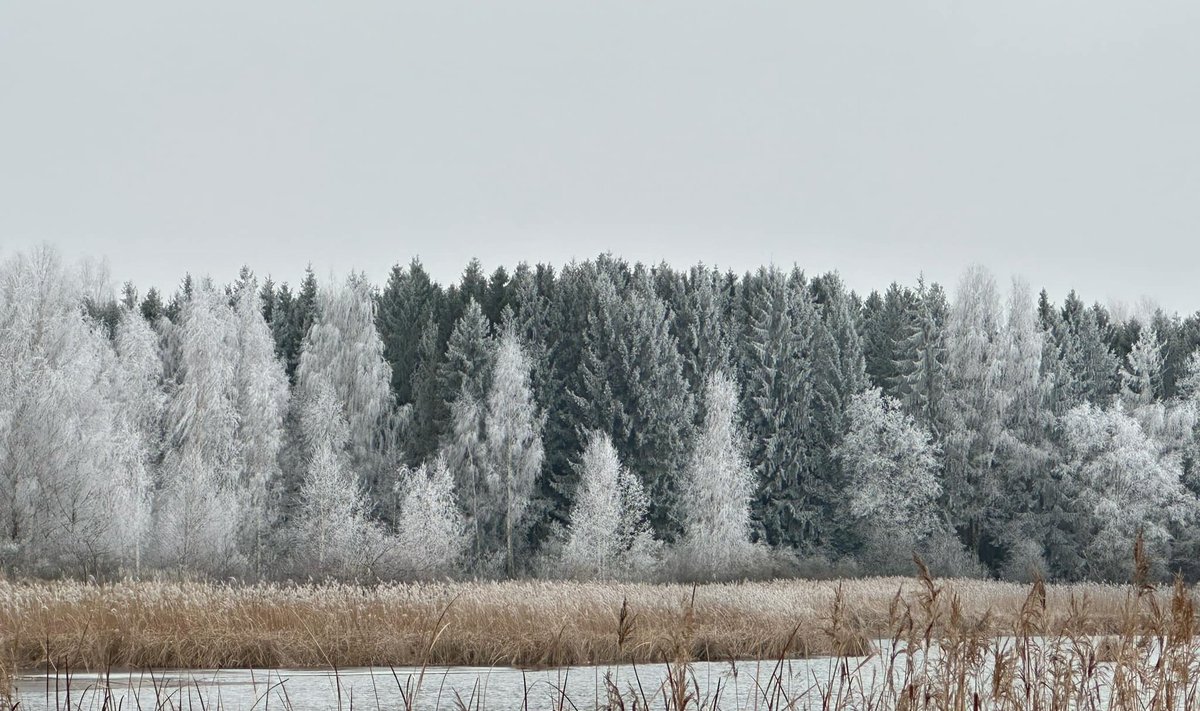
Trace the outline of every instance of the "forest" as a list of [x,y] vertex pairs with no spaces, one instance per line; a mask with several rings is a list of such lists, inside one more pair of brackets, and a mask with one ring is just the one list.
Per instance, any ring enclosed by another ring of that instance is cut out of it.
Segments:
[[1156,313],[1125,319],[1070,292],[1059,303],[1017,279],[1004,289],[984,267],[970,267],[950,289],[920,278],[863,295],[849,290],[839,276],[767,265],[742,275],[710,267],[631,264],[610,254],[557,267],[523,264],[488,272],[473,259],[455,284],[439,285],[417,260],[395,266],[380,286],[358,273],[319,281],[312,267],[296,285],[259,278],[246,266],[229,284],[187,274],[174,294],[114,285],[97,262],[69,265],[51,246],[7,256],[0,265],[0,566],[7,576],[385,580],[525,578],[708,580],[908,573],[915,553],[940,575],[1019,579],[1127,581],[1135,539],[1154,576],[1200,577],[1200,316]]

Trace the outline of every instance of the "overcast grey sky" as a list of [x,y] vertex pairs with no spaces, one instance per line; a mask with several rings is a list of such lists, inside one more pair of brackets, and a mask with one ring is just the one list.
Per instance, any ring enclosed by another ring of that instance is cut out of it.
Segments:
[[390,264],[418,253],[436,277],[449,281],[474,254],[489,268],[523,260],[559,263],[609,250],[632,260],[714,263],[740,271],[770,261],[818,271],[837,268],[860,291],[925,273],[950,284],[971,261],[988,265],[1003,279],[1018,272],[1059,299],[1073,285],[1090,300],[1151,298],[1188,313],[1200,307],[1200,5],[1187,1],[1018,0],[710,2],[522,0],[498,2],[224,2],[69,2],[0,0],[0,244],[5,252],[48,240],[69,256],[107,255],[117,279],[172,287],[187,269],[228,281],[242,263],[293,282],[310,260],[321,274],[357,268],[382,281]]

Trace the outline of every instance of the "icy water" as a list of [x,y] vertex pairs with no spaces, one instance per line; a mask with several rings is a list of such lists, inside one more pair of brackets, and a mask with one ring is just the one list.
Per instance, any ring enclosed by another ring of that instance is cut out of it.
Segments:
[[[64,679],[35,675],[21,677],[16,684],[19,708],[25,711],[128,709],[187,709],[191,711],[305,710],[356,709],[387,711],[406,709],[405,695],[416,687],[420,669],[361,668],[332,670],[193,670],[184,672],[72,674],[69,691]],[[606,706],[607,674],[628,702],[636,697],[638,708],[663,708],[663,693],[670,693],[665,664],[532,670],[460,667],[426,669],[415,707],[422,709],[593,709]],[[792,700],[808,695],[819,708],[818,689],[827,685],[839,662],[829,659],[785,661],[780,684],[770,683],[777,662],[695,663],[687,674],[689,690],[705,699],[718,698],[722,709],[750,709],[766,707],[764,696],[780,692]],[[858,673],[870,675],[877,658],[849,660],[850,665],[866,665]]]
[[[354,668],[337,670],[196,670],[173,672],[72,673],[69,686],[65,677],[32,674],[17,678],[15,702],[22,711],[271,711],[324,711],[403,711],[407,709],[489,711],[587,710],[600,708],[659,709],[678,706],[664,701],[673,693],[668,665],[653,665],[561,668],[545,670],[463,667],[415,668]],[[688,708],[714,708],[724,711],[875,707],[865,700],[895,699],[895,691],[904,686],[899,665],[889,691],[887,673],[889,652],[868,657],[727,663],[695,663],[686,669]],[[1111,663],[1088,663],[1089,671],[1065,702],[1068,708],[1106,708],[1113,671]],[[1012,638],[995,639],[966,679],[961,694],[971,700],[978,693],[986,708],[992,685],[991,670],[996,651],[1008,655],[1014,650]],[[1070,654],[1067,648],[1052,644],[1040,649],[1034,640],[1027,652],[1035,687],[1047,682],[1051,661]],[[1190,682],[1177,708],[1200,708],[1200,689]],[[609,695],[615,689],[624,703],[610,704]],[[1157,693],[1144,685],[1135,692],[1140,696]],[[1070,676],[1077,676],[1083,668],[1072,663]],[[888,649],[891,641],[880,641],[875,648]],[[1152,667],[1157,657],[1152,653],[1144,661]],[[924,655],[917,654],[913,659],[919,668]],[[1188,676],[1200,679],[1200,669]],[[931,662],[941,656],[932,651]]]

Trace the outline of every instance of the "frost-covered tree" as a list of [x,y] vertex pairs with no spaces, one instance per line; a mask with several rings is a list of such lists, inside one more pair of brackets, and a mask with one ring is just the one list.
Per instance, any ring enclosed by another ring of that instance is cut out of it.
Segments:
[[1001,312],[994,277],[982,267],[972,267],[962,276],[946,330],[946,393],[942,439],[945,478],[943,488],[945,510],[967,547],[978,553],[983,540],[991,508],[999,493],[1000,486],[995,464],[1002,435],[1005,394],[1000,385],[1004,364]]
[[653,538],[647,518],[648,502],[638,478],[622,466],[617,452],[607,434],[598,431],[591,434],[579,464],[580,478],[577,497],[571,509],[566,541],[561,552],[561,565],[564,573],[573,577],[589,579],[627,578],[647,574],[654,565],[657,545]]
[[332,387],[348,428],[345,447],[353,465],[358,471],[372,507],[384,511],[391,494],[390,449],[393,435],[391,373],[375,321],[376,298],[365,276],[351,274],[342,285],[319,291],[315,318],[303,342],[296,375],[297,383],[296,395],[302,402],[313,399],[318,383],[325,382]]
[[[11,257],[0,266],[0,431],[0,554],[11,562],[28,564],[32,570],[98,572],[126,563],[137,566],[147,512],[149,483],[146,467],[146,446],[135,418],[123,408],[130,399],[108,336],[109,324],[100,324],[84,314],[84,292],[79,277],[68,272],[53,249],[42,248]],[[90,294],[93,305],[109,303],[99,292]]]
[[909,413],[936,436],[940,432],[942,407],[946,392],[946,363],[945,330],[949,309],[943,289],[936,283],[928,286],[922,277],[918,282],[911,320],[911,327],[900,350],[902,354],[897,364],[898,397]]
[[342,404],[333,386],[325,381],[309,381],[308,398],[302,405],[301,428],[309,454],[307,470],[300,493],[300,508],[294,531],[295,544],[293,555],[299,569],[326,575],[348,576],[362,571],[376,556],[372,546],[377,544],[377,532],[365,513],[366,504],[357,480],[350,468],[345,446],[351,431],[344,418]]
[[1073,501],[1079,521],[1072,529],[1079,557],[1066,573],[1076,577],[1119,581],[1128,577],[1133,543],[1140,530],[1160,573],[1169,555],[1172,524],[1193,518],[1196,508],[1195,498],[1182,486],[1179,462],[1159,458],[1155,445],[1135,419],[1114,405],[1104,409],[1087,403],[1071,410],[1064,418],[1065,460],[1058,473],[1064,488]]
[[236,396],[237,427],[236,434],[239,452],[239,470],[235,486],[241,506],[237,534],[240,548],[255,570],[261,574],[268,535],[275,516],[268,494],[272,482],[279,474],[278,460],[284,437],[284,418],[288,407],[289,389],[284,364],[276,357],[273,339],[263,313],[261,298],[255,278],[247,270],[234,296],[233,314],[236,326],[237,348],[234,377]]
[[1155,328],[1143,328],[1127,357],[1121,372],[1121,395],[1124,402],[1131,407],[1150,404],[1159,396],[1163,363],[1163,346]]
[[530,364],[516,334],[510,330],[502,333],[497,344],[490,387],[488,392],[485,425],[488,487],[499,500],[507,572],[510,576],[516,574],[515,550],[526,528],[524,518],[544,456],[541,434],[542,420],[533,397],[530,384]]
[[738,393],[735,383],[721,372],[710,377],[705,387],[704,422],[694,437],[692,453],[683,474],[682,489],[682,522],[683,536],[678,546],[689,568],[704,577],[723,578],[746,566],[751,547],[750,503],[754,490],[753,473],[746,459],[743,438],[737,422]]
[[394,551],[399,572],[406,577],[429,578],[452,573],[458,570],[467,545],[466,527],[463,515],[455,497],[453,478],[443,459],[438,458],[415,469],[402,467],[396,486],[401,500]]
[[156,524],[158,555],[163,564],[182,572],[222,573],[230,569],[230,558],[235,552],[235,538],[240,502],[236,498],[223,472],[205,459],[200,448],[191,448],[172,458],[165,466],[165,489],[161,492]]
[[904,411],[898,401],[882,394],[880,389],[872,388],[852,398],[847,411],[849,429],[838,451],[847,473],[849,508],[868,547],[891,548],[896,539],[915,543],[928,535],[936,524],[933,505],[940,493],[935,452],[929,433]]
[[477,570],[489,569],[493,562],[488,560],[496,542],[496,525],[503,502],[491,488],[492,480],[489,476],[486,425],[487,401],[493,353],[488,324],[478,303],[472,300],[467,303],[465,312],[455,325],[448,342],[447,352],[439,373],[439,388],[449,398],[441,402],[448,407],[450,422],[442,437],[440,452],[455,479],[455,489],[466,515],[470,538],[470,566]]
[[147,461],[155,461],[160,453],[162,444],[162,421],[166,405],[166,398],[162,389],[163,367],[158,336],[139,311],[132,309],[127,309],[122,312],[116,331],[114,342],[119,367],[120,393],[125,398],[122,404],[122,411],[141,432],[146,448]]
[[1001,430],[995,460],[1001,493],[990,526],[992,537],[1002,542],[1007,549],[1021,546],[1028,556],[1040,542],[1044,528],[1042,487],[1052,454],[1048,438],[1053,424],[1051,412],[1046,405],[1051,383],[1045,379],[1042,359],[1045,352],[1044,336],[1029,287],[1021,280],[1014,280],[1010,294],[1007,317],[1000,341],[1000,371],[996,384],[1000,392]]
[[1183,372],[1178,381],[1177,389],[1180,397],[1187,400],[1200,401],[1200,349],[1191,351],[1186,361]]
[[[247,568],[261,574],[267,536],[272,518],[268,500],[269,484],[278,472],[277,460],[283,440],[283,420],[288,398],[286,374],[275,354],[274,344],[262,314],[257,285],[251,272],[244,270],[232,296],[220,292],[205,281],[193,290],[190,299],[181,305],[178,326],[173,329],[175,364],[167,419],[170,450],[165,475],[186,475],[199,469],[212,476],[221,496],[227,496],[235,510],[232,534],[240,559],[223,567],[230,569]],[[185,483],[167,481],[166,489],[182,492]],[[196,525],[175,523],[175,531],[198,530]],[[197,460],[184,464],[181,459],[194,455]]]
[[579,415],[576,427],[608,431],[628,467],[640,477],[651,501],[650,518],[658,535],[669,540],[677,534],[678,474],[685,460],[688,439],[693,426],[694,403],[688,388],[679,351],[671,330],[670,315],[663,300],[655,293],[653,281],[647,270],[640,266],[625,278],[618,266],[601,266],[594,283],[595,290],[577,369],[578,378],[570,391]]
[[795,273],[792,279],[776,268],[763,269],[743,280],[744,331],[742,337],[742,410],[750,440],[748,457],[757,487],[753,510],[760,538],[770,545],[810,549],[815,542],[817,500],[814,484],[806,475],[808,456],[802,434],[811,417],[812,389],[811,343],[817,317],[807,291]]
[[1072,375],[1073,386],[1064,399],[1070,407],[1087,402],[1102,404],[1113,394],[1119,367],[1119,361],[1105,340],[1103,327],[1098,320],[1098,308],[1087,308],[1072,290],[1065,301],[1062,310],[1066,327],[1062,345],[1066,367]]
[[239,465],[237,390],[238,333],[236,321],[225,296],[209,285],[201,285],[181,306],[176,333],[177,371],[168,409],[168,437],[174,458],[194,454],[227,485],[234,481]]
[[845,431],[845,411],[850,399],[865,387],[867,380],[862,344],[856,325],[856,306],[838,274],[830,273],[814,279],[810,287],[820,318],[815,330],[812,351],[814,392],[812,418],[804,433],[809,459],[808,474],[816,494],[818,525],[814,527],[817,540],[828,550],[841,551],[851,547],[845,527],[845,479],[835,452]]

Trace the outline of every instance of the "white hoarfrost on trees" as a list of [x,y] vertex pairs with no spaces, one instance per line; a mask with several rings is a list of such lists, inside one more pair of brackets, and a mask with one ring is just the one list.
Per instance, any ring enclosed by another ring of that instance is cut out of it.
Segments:
[[205,460],[198,449],[188,449],[165,465],[166,487],[162,493],[157,518],[158,551],[163,563],[180,571],[218,572],[228,570],[230,557],[235,551],[234,535],[238,518],[238,503],[221,471]]
[[678,547],[684,565],[694,574],[715,578],[726,577],[748,567],[748,557],[752,554],[750,518],[750,503],[754,488],[753,474],[746,457],[743,436],[736,422],[738,397],[736,384],[722,372],[709,377],[705,385],[704,421],[693,440],[692,451],[682,478],[681,516],[683,535]]
[[648,523],[648,500],[637,476],[621,465],[618,454],[607,434],[598,431],[591,434],[578,467],[580,479],[576,498],[571,510],[566,540],[561,555],[561,572],[567,576],[588,579],[635,578],[649,574],[656,562],[657,548]]
[[503,518],[501,536],[504,542],[507,575],[516,575],[516,548],[525,531],[524,518],[544,456],[541,435],[542,421],[533,398],[530,383],[530,364],[515,333],[508,329],[501,336],[497,344],[490,389],[488,393],[485,425],[489,487],[500,500],[500,512]]
[[289,397],[288,381],[283,364],[276,356],[274,340],[262,313],[262,304],[256,280],[247,274],[235,294],[234,311],[236,322],[238,350],[234,374],[238,420],[236,435],[240,456],[240,470],[236,487],[239,493],[240,513],[237,534],[240,548],[255,571],[262,572],[268,538],[274,515],[268,499],[269,483],[279,475],[278,459],[283,442],[283,425]]
[[140,313],[131,309],[123,309],[116,329],[115,344],[120,369],[121,393],[124,399],[122,404],[125,414],[142,433],[147,449],[147,456],[152,460],[157,458],[162,446],[162,430],[166,399],[162,389],[163,365],[158,335]]
[[1001,337],[1001,311],[995,282],[988,270],[973,266],[962,276],[946,328],[946,397],[944,403],[943,448],[945,476],[943,490],[945,510],[968,548],[977,554],[984,535],[987,516],[1001,491],[995,463],[1003,428],[1004,393],[999,382],[1003,371],[1004,343]]
[[297,395],[302,401],[311,398],[318,383],[324,381],[331,385],[348,426],[348,448],[359,465],[370,459],[371,452],[381,450],[387,442],[387,421],[391,408],[391,369],[384,357],[384,347],[375,324],[376,298],[364,275],[350,275],[343,285],[324,289],[319,293],[315,322],[304,337],[297,375]]
[[477,302],[471,298],[453,329],[447,342],[444,361],[439,365],[438,386],[449,406],[449,427],[442,437],[439,456],[444,458],[455,480],[457,496],[466,515],[470,541],[469,567],[474,572],[494,572],[499,563],[492,559],[496,543],[496,527],[502,500],[491,489],[492,481],[487,474],[486,425],[486,396],[493,352],[487,320]]
[[1196,501],[1181,483],[1182,472],[1177,461],[1159,459],[1155,445],[1136,421],[1116,406],[1101,408],[1086,403],[1073,409],[1062,419],[1067,459],[1061,467],[1060,476],[1081,517],[1077,528],[1082,570],[1078,573],[1095,579],[1122,580],[1128,578],[1133,543],[1140,530],[1154,564],[1161,569],[1167,560],[1171,538],[1170,526],[1195,515]]
[[309,383],[308,399],[302,404],[301,425],[303,439],[309,452],[308,465],[300,494],[300,509],[296,523],[294,556],[297,568],[320,575],[351,576],[366,571],[379,553],[379,533],[366,516],[365,503],[355,476],[349,468],[345,447],[349,432],[336,391],[329,383],[317,380]]
[[59,256],[47,247],[11,257],[0,269],[0,453],[0,559],[29,564],[33,570],[98,572],[125,564],[137,565],[146,516],[149,485],[141,432],[122,411],[123,394],[118,359],[101,327],[83,315],[80,283],[63,269]]
[[[267,494],[269,481],[276,475],[288,394],[283,366],[275,356],[273,340],[263,317],[255,281],[248,275],[234,294],[232,306],[229,297],[205,283],[196,288],[184,306],[175,334],[178,365],[168,415],[171,450],[165,470],[168,477],[183,474],[200,466],[216,481],[214,496],[227,497],[233,509],[236,558],[221,562],[224,570],[250,569],[261,573],[271,517]],[[182,466],[176,460],[193,455],[201,463]],[[166,489],[177,490],[186,484],[168,481]],[[178,530],[191,530],[198,527],[188,525]],[[172,515],[199,515],[180,512]]]
[[859,528],[870,549],[889,550],[897,547],[897,541],[910,547],[928,535],[936,524],[933,505],[940,493],[935,452],[929,433],[915,422],[898,401],[882,394],[880,388],[873,388],[852,397],[848,407],[849,430],[838,450],[847,474],[849,486],[850,512],[859,521]]
[[1126,359],[1126,362],[1121,372],[1121,398],[1130,408],[1149,404],[1155,400],[1159,393],[1163,366],[1163,346],[1155,329],[1151,327],[1144,327]]
[[453,478],[444,460],[438,456],[432,463],[427,463],[415,469],[402,468],[396,486],[401,501],[394,548],[396,572],[404,578],[430,578],[455,572],[459,568],[467,542],[465,521],[455,497]]

